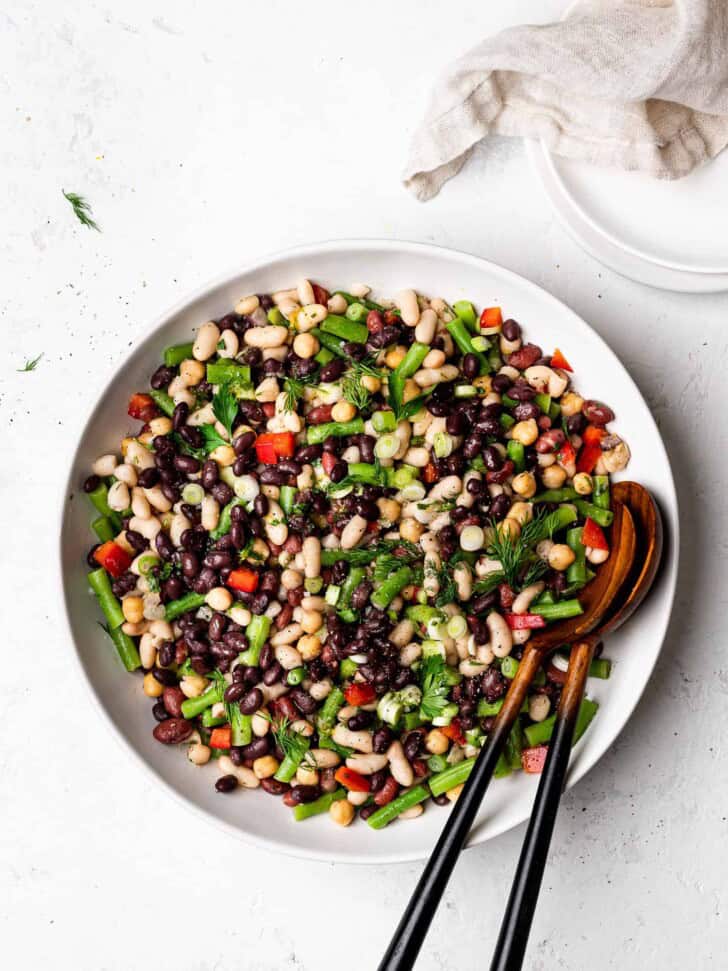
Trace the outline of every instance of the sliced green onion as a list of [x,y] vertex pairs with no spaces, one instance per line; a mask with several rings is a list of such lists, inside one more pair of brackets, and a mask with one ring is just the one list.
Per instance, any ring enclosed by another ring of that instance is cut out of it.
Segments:
[[182,489],[182,500],[189,505],[199,505],[204,497],[205,493],[204,489],[196,483],[189,483]]
[[348,484],[337,488],[329,489],[328,494],[331,498],[338,499],[343,498],[351,493],[354,488],[353,484]]
[[387,692],[380,700],[377,706],[377,714],[381,721],[393,726],[397,723],[403,712],[403,704],[395,692]]
[[267,313],[267,319],[270,324],[275,325],[284,324],[286,323],[282,313],[278,307],[272,307]]
[[438,655],[444,658],[446,657],[446,651],[444,645],[441,641],[431,639],[427,639],[422,642],[422,657],[426,658],[434,655]]
[[252,475],[243,475],[234,478],[232,486],[235,495],[247,503],[252,503],[261,490],[258,482]]
[[485,535],[484,531],[480,526],[474,525],[469,525],[464,527],[460,535],[460,545],[463,550],[473,552],[482,549],[485,541]]
[[340,595],[341,587],[333,584],[329,584],[325,594],[325,602],[331,606],[336,606]]
[[375,412],[372,416],[372,425],[377,433],[392,432],[396,429],[397,422],[394,413],[391,411],[380,410]]
[[393,458],[399,448],[401,443],[395,434],[384,434],[377,441],[374,448],[374,452],[377,457],[381,459],[388,459]]
[[457,704],[453,703],[449,703],[444,707],[439,715],[432,719],[433,726],[443,727],[449,725],[457,715],[459,710]]
[[160,562],[160,558],[156,553],[151,552],[142,554],[137,560],[136,565],[141,576],[147,576],[152,568],[153,568]]
[[358,322],[366,318],[368,312],[366,307],[360,303],[355,302],[348,305],[345,315],[348,319],[353,321]]
[[305,670],[302,666],[289,670],[286,679],[288,685],[295,686],[299,685],[304,680],[305,674]]
[[467,622],[462,614],[456,614],[448,621],[446,629],[448,636],[454,639],[458,639],[464,636],[468,629]]
[[306,591],[312,594],[316,594],[320,592],[323,585],[323,581],[321,577],[312,577],[310,578],[306,578],[304,582],[304,587]]
[[477,336],[472,339],[472,344],[475,350],[480,351],[486,351],[491,347],[491,343],[483,336]]
[[477,396],[478,392],[477,388],[474,385],[462,384],[456,386],[454,390],[454,396],[457,398],[471,398]]
[[426,492],[424,485],[418,481],[412,481],[401,489],[399,495],[405,501],[412,501],[416,502],[424,499]]
[[353,677],[357,673],[358,667],[356,663],[352,659],[347,657],[341,661],[339,671],[341,678],[345,680]]
[[437,458],[446,458],[452,453],[454,446],[454,438],[446,432],[442,431],[434,434],[433,446],[434,452]]

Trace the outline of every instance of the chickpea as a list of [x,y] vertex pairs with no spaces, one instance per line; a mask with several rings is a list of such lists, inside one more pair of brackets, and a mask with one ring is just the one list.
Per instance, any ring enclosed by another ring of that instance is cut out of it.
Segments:
[[547,489],[556,489],[561,488],[566,480],[567,474],[565,470],[558,464],[553,464],[542,469],[540,474],[542,482]]
[[514,492],[525,498],[531,498],[536,492],[536,482],[535,478],[530,472],[524,471],[514,477],[511,484]]
[[376,501],[380,512],[380,518],[391,524],[395,523],[399,520],[401,512],[401,506],[396,500],[387,498],[381,498]]
[[562,571],[568,568],[575,560],[575,553],[567,544],[555,544],[549,551],[548,556],[548,563],[551,568],[558,571]]
[[373,375],[363,375],[361,379],[361,383],[364,388],[371,393],[374,394],[380,391],[381,387],[381,380]]
[[344,827],[348,826],[354,818],[355,814],[354,806],[346,799],[341,799],[332,803],[329,809],[329,816],[336,824]]
[[302,785],[318,785],[319,781],[319,773],[314,769],[310,768],[305,765],[301,765],[296,772],[296,782]]
[[232,466],[236,460],[237,456],[232,446],[226,445],[222,445],[215,448],[208,456],[223,467]]
[[573,487],[579,495],[590,495],[593,490],[593,481],[591,476],[587,473],[578,473],[574,476],[573,483]]
[[161,696],[164,690],[163,686],[156,679],[153,674],[150,672],[144,676],[143,683],[143,690],[145,695],[152,698],[157,698]]
[[185,359],[180,366],[180,377],[185,386],[195,386],[203,380],[205,375],[205,366],[201,361],[190,359]]
[[559,402],[563,416],[568,418],[581,412],[584,400],[580,395],[574,392],[568,392],[562,396]]
[[319,611],[313,610],[303,610],[300,623],[302,628],[306,634],[314,634],[321,629],[323,622],[323,616]]
[[305,359],[313,358],[318,353],[320,346],[318,339],[314,335],[307,333],[300,333],[295,338],[293,342],[293,350],[298,357]]
[[232,606],[233,598],[230,592],[224,587],[216,587],[209,591],[205,598],[206,604],[214,610],[223,612],[227,610]]
[[143,618],[143,599],[138,596],[127,596],[122,601],[122,611],[126,621],[133,623],[140,623]]
[[331,414],[332,420],[336,422],[347,422],[352,420],[357,414],[357,409],[349,401],[341,400],[334,404]]
[[535,419],[529,419],[527,420],[518,422],[511,428],[511,438],[525,446],[532,445],[537,439],[539,435],[539,430]]
[[403,393],[403,403],[407,403],[420,395],[421,391],[420,387],[417,384],[412,378],[408,378],[405,382]]
[[295,569],[289,567],[284,570],[281,575],[281,584],[285,590],[292,590],[302,586],[304,578],[302,573]]
[[191,674],[183,677],[179,686],[186,698],[198,697],[204,692],[207,687],[208,683],[207,679],[197,674]]
[[498,524],[497,529],[498,535],[504,538],[509,537],[515,539],[520,535],[521,529],[520,523],[515,519],[509,516],[507,517]]
[[258,779],[264,779],[269,778],[277,772],[280,764],[274,756],[267,755],[256,759],[253,763],[253,772]]
[[167,416],[161,416],[151,420],[149,423],[149,431],[154,437],[167,435],[171,433],[173,429],[172,422]]
[[533,504],[518,501],[513,503],[508,513],[508,518],[515,519],[521,527],[533,519]]
[[543,694],[539,694],[531,697],[528,702],[529,716],[534,722],[541,722],[548,716],[551,704],[548,696]]
[[446,735],[438,729],[434,727],[427,735],[425,739],[425,746],[428,752],[439,755],[445,753],[449,747],[449,741]]
[[297,645],[297,649],[303,661],[310,661],[318,657],[321,653],[322,647],[320,638],[314,634],[307,634],[298,639]]
[[413,543],[417,543],[425,530],[425,526],[414,519],[405,519],[400,522],[399,530],[401,538]]
[[464,783],[447,790],[446,795],[450,802],[456,802],[462,791],[464,787]]

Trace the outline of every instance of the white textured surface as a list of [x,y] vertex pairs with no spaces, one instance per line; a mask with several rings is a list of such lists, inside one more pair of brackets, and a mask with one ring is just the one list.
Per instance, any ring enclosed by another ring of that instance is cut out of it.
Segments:
[[[555,223],[518,144],[502,142],[480,156],[435,202],[420,207],[398,187],[398,169],[433,73],[473,38],[507,23],[555,16],[559,4],[521,1],[494,8],[474,3],[429,0],[349,4],[138,2],[112,4],[10,2],[0,12],[2,211],[0,325],[5,338],[0,377],[4,635],[0,706],[0,937],[8,964],[90,971],[177,967],[184,971],[373,969],[420,867],[407,865],[386,871],[302,863],[251,850],[198,821],[154,789],[110,741],[71,665],[55,609],[55,520],[63,459],[85,411],[89,388],[96,389],[151,317],[220,269],[281,246],[319,238],[364,235],[428,240],[477,252],[519,271],[564,299],[603,334],[631,370],[654,410],[673,460],[682,505],[685,546],[676,611],[661,666],[615,750],[564,800],[527,961],[530,969],[725,967],[725,852],[728,774],[723,737],[728,679],[723,630],[726,609],[725,392],[727,297],[683,296],[653,291],[617,277],[580,252]],[[419,962],[424,971],[486,966],[523,832],[517,830],[464,855]],[[104,232],[97,235],[75,224],[60,187],[87,195]],[[14,371],[42,350],[45,355],[34,374]]]

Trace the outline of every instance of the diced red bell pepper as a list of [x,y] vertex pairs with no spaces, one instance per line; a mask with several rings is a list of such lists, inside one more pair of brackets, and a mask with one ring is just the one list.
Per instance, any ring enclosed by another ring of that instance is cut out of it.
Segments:
[[276,464],[279,457],[290,457],[294,454],[295,446],[293,432],[262,433],[256,440],[255,445],[258,461],[265,464]]
[[544,618],[537,614],[516,614],[510,613],[505,615],[506,622],[512,630],[537,629],[547,626]]
[[336,781],[351,791],[360,792],[369,792],[371,787],[370,780],[365,776],[344,766],[337,769],[334,777]]
[[526,773],[533,774],[540,774],[543,770],[548,752],[548,745],[540,745],[522,749],[521,760],[523,769]]
[[433,463],[428,462],[423,471],[423,479],[425,483],[431,484],[437,480],[437,472],[435,467]]
[[209,747],[215,749],[229,749],[231,746],[231,725],[224,725],[213,729],[210,734]]
[[242,567],[230,572],[226,581],[226,585],[230,588],[248,593],[252,593],[258,588],[259,578],[258,572]]
[[573,368],[569,363],[560,350],[556,348],[551,358],[551,366],[569,372],[573,372]]
[[133,418],[144,422],[148,422],[159,416],[160,412],[150,395],[142,393],[135,393],[130,397],[128,408],[128,415]]
[[591,474],[596,466],[602,454],[601,447],[597,445],[586,444],[580,451],[576,464],[576,468],[577,472]]
[[451,740],[460,745],[464,745],[466,740],[460,720],[456,716],[448,726],[441,726],[439,730]]
[[118,544],[111,539],[98,547],[93,554],[94,558],[112,577],[117,578],[127,572],[134,558],[128,553]]
[[585,444],[590,445],[599,445],[606,434],[605,428],[593,425],[588,425],[582,434],[582,439]]
[[344,690],[344,695],[348,704],[354,706],[359,706],[371,703],[376,697],[376,692],[373,686],[368,683],[353,683]]
[[567,441],[556,453],[557,459],[562,466],[566,466],[575,463],[576,459],[576,453],[571,443]]
[[272,418],[275,414],[275,402],[264,402],[261,406],[263,411],[267,418]]
[[609,545],[603,531],[600,526],[587,516],[582,532],[582,544],[586,547],[603,550],[609,550]]
[[482,312],[480,318],[480,329],[501,328],[503,320],[502,315],[502,311],[500,306],[485,308]]

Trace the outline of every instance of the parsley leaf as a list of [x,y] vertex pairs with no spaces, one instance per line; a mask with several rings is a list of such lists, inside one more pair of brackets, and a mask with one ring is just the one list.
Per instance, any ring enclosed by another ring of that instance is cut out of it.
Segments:
[[427,656],[422,663],[419,671],[422,689],[422,697],[420,705],[420,716],[426,719],[430,720],[438,716],[448,704],[448,697],[451,685],[445,661],[440,654]]
[[205,440],[204,449],[208,453],[221,446],[230,444],[220,435],[212,424],[207,424],[199,426]]
[[212,404],[213,412],[216,418],[226,429],[230,437],[232,437],[232,427],[238,412],[238,402],[228,383],[221,385],[212,400]]

